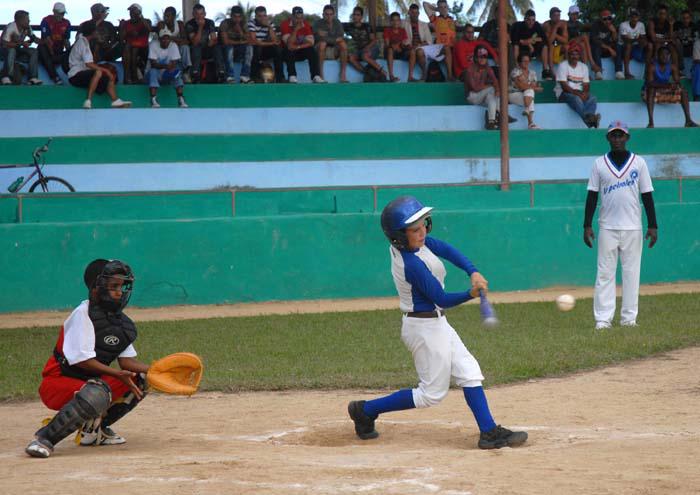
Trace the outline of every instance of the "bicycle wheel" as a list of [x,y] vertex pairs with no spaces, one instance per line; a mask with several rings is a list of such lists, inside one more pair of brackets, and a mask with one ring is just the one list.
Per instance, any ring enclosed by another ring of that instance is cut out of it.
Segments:
[[34,192],[38,188],[37,192],[76,192],[72,185],[63,179],[58,177],[44,176],[33,183],[28,192]]

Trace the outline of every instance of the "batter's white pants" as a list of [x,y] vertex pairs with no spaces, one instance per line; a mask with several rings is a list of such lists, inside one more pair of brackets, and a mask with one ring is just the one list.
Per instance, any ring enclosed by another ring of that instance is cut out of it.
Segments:
[[449,389],[451,377],[455,378],[456,384],[461,387],[473,387],[480,386],[484,378],[477,361],[468,351],[458,335],[450,325],[445,317],[425,319],[404,316],[401,335],[402,340],[413,356],[415,366],[420,382],[417,388],[412,389],[414,403],[417,408],[424,408],[439,404],[446,396]]
[[594,313],[595,321],[611,323],[615,313],[616,305],[616,276],[617,264],[619,255],[622,268],[622,293],[621,324],[635,322],[638,312],[638,304],[641,258],[643,239],[641,230],[614,230],[600,229],[598,236],[597,276],[594,293]]

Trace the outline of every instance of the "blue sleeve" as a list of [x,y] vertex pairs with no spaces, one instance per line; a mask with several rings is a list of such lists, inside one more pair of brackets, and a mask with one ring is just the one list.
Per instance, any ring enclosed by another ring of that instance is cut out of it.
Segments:
[[470,275],[478,270],[468,258],[455,248],[449,244],[443,241],[430,237],[426,237],[425,242],[426,246],[436,255],[447,260]]
[[66,20],[66,21],[68,25],[66,30],[64,34],[64,38],[69,41],[70,39],[71,26],[70,22]]
[[51,34],[49,26],[46,20],[44,19],[43,19],[40,25],[40,29],[43,37],[45,38],[50,36]]
[[415,257],[413,262],[405,264],[405,273],[406,279],[412,286],[423,294],[428,299],[441,308],[450,308],[472,299],[470,292],[446,293],[440,283],[421,260]]

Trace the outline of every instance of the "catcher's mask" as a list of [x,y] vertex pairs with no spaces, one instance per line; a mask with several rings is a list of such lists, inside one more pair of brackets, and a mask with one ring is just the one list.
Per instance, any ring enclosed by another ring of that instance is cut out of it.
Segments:
[[381,225],[385,235],[393,246],[400,250],[404,250],[408,248],[408,240],[406,234],[406,228],[422,220],[425,224],[427,233],[430,233],[432,228],[432,220],[429,214],[433,209],[432,207],[426,207],[414,197],[410,196],[401,196],[390,202],[384,209],[381,216]]
[[[113,260],[97,259],[90,263],[85,271],[84,277],[85,283],[89,290],[97,289],[97,304],[107,311],[117,312],[123,310],[127,305],[130,298],[134,280],[133,272],[128,265],[119,260]],[[121,296],[117,299],[111,296],[111,291],[115,290],[117,286],[121,292]]]

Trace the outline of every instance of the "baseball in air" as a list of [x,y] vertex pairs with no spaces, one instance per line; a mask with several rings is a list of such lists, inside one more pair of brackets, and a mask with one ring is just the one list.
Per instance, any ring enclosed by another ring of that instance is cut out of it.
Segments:
[[566,294],[562,294],[556,298],[556,304],[559,310],[564,312],[569,311],[573,309],[575,305],[575,299],[572,295]]

